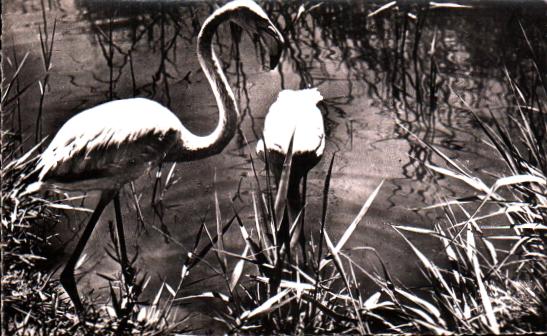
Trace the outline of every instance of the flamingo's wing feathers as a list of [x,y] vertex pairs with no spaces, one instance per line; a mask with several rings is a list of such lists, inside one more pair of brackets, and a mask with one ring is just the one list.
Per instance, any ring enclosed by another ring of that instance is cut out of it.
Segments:
[[180,135],[180,121],[168,110],[159,104],[146,99],[127,99],[110,102],[85,111],[76,115],[64,124],[43,154],[39,163],[40,171],[40,179],[51,179],[68,182],[86,179],[128,174],[131,170],[148,163],[155,163],[162,159]]

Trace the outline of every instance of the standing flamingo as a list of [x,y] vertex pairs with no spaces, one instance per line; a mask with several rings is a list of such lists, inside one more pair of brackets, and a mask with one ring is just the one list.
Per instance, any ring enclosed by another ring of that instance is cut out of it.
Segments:
[[41,156],[36,169],[37,181],[28,187],[26,193],[34,192],[46,188],[67,191],[100,191],[100,199],[75,249],[60,276],[60,282],[68,294],[78,313],[83,311],[75,280],[74,269],[91,234],[105,207],[113,200],[115,209],[122,270],[125,277],[129,276],[119,198],[119,191],[123,185],[138,178],[162,162],[187,161],[196,160],[220,153],[235,134],[239,112],[235,98],[213,48],[212,39],[220,24],[229,21],[236,23],[244,29],[263,38],[270,51],[270,67],[274,68],[278,63],[284,42],[282,36],[263,10],[251,0],[235,0],[214,11],[203,24],[197,39],[197,54],[200,65],[212,89],[218,108],[219,122],[213,132],[206,136],[197,136],[185,128],[173,113],[159,103],[143,98],[126,99],[108,102],[75,115],[63,125]]
[[[292,223],[302,209],[302,196],[300,190],[300,185],[302,180],[304,192],[308,172],[319,162],[323,154],[325,143],[325,134],[322,114],[317,105],[323,98],[317,88],[299,90],[284,90],[280,92],[277,99],[270,108],[265,120],[262,140],[257,143],[257,153],[263,157],[265,152],[276,182],[279,183],[285,158],[288,152],[291,139],[293,137],[292,158],[287,195],[289,219]],[[303,221],[299,219],[299,223],[291,240],[291,249],[300,239],[302,253],[304,253]]]

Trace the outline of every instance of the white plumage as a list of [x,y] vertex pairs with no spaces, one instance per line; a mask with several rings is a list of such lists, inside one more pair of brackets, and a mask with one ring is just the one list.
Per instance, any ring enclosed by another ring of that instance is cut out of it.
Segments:
[[[317,88],[300,90],[284,90],[280,92],[277,99],[270,108],[265,120],[263,135],[267,148],[285,155],[287,154],[291,137],[294,131],[293,150],[295,156],[306,153],[313,153],[319,157],[323,154],[325,142],[325,138],[323,118],[317,105],[323,98]],[[262,155],[264,151],[264,143],[261,138],[257,145],[257,152]]]
[[[28,187],[33,189],[45,186],[63,190],[78,190],[82,191],[112,189],[114,184],[122,184],[133,179],[130,173],[134,171],[138,176],[163,159],[182,134],[188,132],[174,114],[159,103],[143,98],[134,98],[114,101],[102,104],[84,111],[71,118],[63,125],[42,155],[37,165],[39,172],[37,185]],[[146,142],[137,146],[138,142]],[[103,177],[105,184],[100,182]]]

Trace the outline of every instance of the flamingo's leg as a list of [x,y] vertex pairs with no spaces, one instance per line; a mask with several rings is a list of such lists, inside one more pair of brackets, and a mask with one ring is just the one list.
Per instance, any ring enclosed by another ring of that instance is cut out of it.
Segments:
[[122,273],[124,277],[126,284],[131,283],[133,274],[128,261],[125,239],[123,223],[119,195],[118,191],[114,197],[114,204],[116,220],[116,227],[118,244],[119,248],[120,258],[120,262],[122,269]]
[[75,307],[78,314],[83,313],[83,306],[78,293],[75,276],[74,273],[75,267],[84,249],[86,244],[90,237],[96,224],[105,208],[112,199],[114,197],[115,191],[103,191],[101,194],[100,199],[84,230],[81,237],[60,276],[60,282],[63,287],[69,296]]

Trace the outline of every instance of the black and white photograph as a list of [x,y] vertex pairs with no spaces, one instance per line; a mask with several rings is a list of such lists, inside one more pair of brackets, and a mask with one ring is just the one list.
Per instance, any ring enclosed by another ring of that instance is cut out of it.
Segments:
[[440,335],[543,334],[547,331],[547,0],[393,0],[8,0],[2,2],[1,67],[1,335],[339,335],[407,334]]

